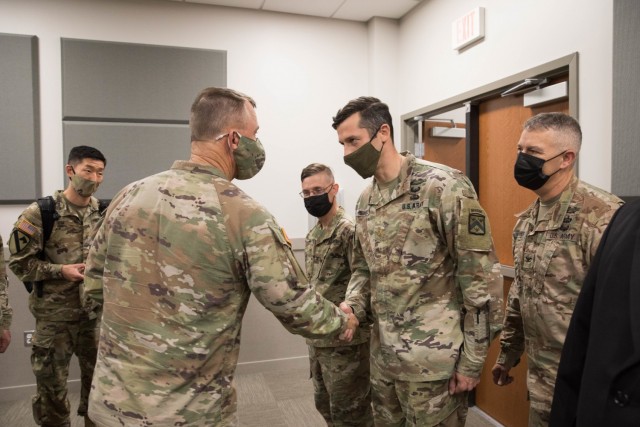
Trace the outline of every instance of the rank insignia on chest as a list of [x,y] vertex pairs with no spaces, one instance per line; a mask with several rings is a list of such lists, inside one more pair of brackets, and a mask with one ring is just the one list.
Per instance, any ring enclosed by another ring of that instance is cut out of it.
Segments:
[[468,226],[468,233],[476,235],[485,235],[486,232],[485,215],[477,213],[469,213]]

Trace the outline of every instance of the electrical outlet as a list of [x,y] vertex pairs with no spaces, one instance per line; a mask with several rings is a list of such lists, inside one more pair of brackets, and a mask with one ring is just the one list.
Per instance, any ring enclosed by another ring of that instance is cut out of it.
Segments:
[[31,331],[24,331],[24,346],[27,347],[32,346],[32,342],[33,336],[35,332],[34,330],[29,330]]

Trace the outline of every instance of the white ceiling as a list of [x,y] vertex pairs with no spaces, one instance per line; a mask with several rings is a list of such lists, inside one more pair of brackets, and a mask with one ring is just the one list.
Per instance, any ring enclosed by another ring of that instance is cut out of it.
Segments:
[[181,2],[206,4],[287,13],[366,22],[373,17],[379,17],[399,19],[420,3],[423,0],[170,0]]

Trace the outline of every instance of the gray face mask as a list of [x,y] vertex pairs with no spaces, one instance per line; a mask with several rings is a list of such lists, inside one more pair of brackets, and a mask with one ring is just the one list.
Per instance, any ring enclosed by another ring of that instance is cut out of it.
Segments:
[[374,148],[371,143],[380,129],[379,127],[369,141],[355,151],[343,157],[345,163],[352,168],[363,178],[369,178],[375,173],[381,154],[382,149],[379,151]]

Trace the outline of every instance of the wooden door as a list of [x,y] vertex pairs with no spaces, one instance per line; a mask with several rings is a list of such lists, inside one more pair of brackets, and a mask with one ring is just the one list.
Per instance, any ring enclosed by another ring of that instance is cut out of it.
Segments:
[[[542,112],[569,112],[569,100],[555,102],[541,107],[525,108],[522,103],[522,95],[505,97],[495,97],[482,100],[479,105],[479,186],[478,190],[480,202],[489,218],[497,254],[501,264],[509,269],[513,267],[512,242],[511,238],[517,215],[536,199],[532,191],[519,187],[512,174],[517,154],[517,144],[522,130],[522,126],[527,119]],[[505,426],[510,427],[525,427],[528,423],[529,402],[527,396],[526,376],[527,366],[526,356],[522,357],[521,363],[510,372],[515,381],[508,386],[500,387],[493,384],[491,369],[495,363],[499,350],[499,340],[495,339],[491,346],[481,377],[481,381],[476,390],[475,402],[480,409]],[[423,129],[423,140],[425,144],[424,159],[445,164],[465,172],[465,159],[466,147],[463,140],[457,142],[430,137],[429,128],[435,126],[446,126],[446,123],[437,123],[425,122]],[[505,305],[512,281],[511,277],[505,276],[503,292]],[[552,82],[567,81],[566,77],[560,77]],[[465,127],[463,123],[456,127]]]
[[[526,209],[537,198],[533,192],[519,186],[512,175],[517,153],[517,145],[521,132],[523,123],[530,117],[543,112],[568,112],[568,101],[561,101],[541,107],[528,108],[522,107],[522,95],[486,100],[479,105],[479,185],[480,203],[486,211],[489,218],[497,254],[502,265],[508,267],[513,267],[513,259],[511,243],[512,231],[516,221],[516,214]],[[528,426],[529,403],[527,398],[526,375],[526,356],[523,357],[521,363],[510,372],[515,381],[508,386],[498,387],[493,383],[491,372],[499,351],[499,339],[492,343],[482,374],[480,383],[476,390],[476,403],[479,408],[504,425],[510,427]],[[505,305],[512,279],[505,276],[504,285],[504,299]]]
[[[430,161],[447,165],[466,173],[465,157],[466,149],[466,140],[464,137],[460,138],[456,138],[432,136],[432,129],[436,127],[443,128],[448,128],[452,127],[451,122],[443,122],[425,121],[423,126],[424,158]],[[465,128],[465,123],[456,123],[455,128]]]

